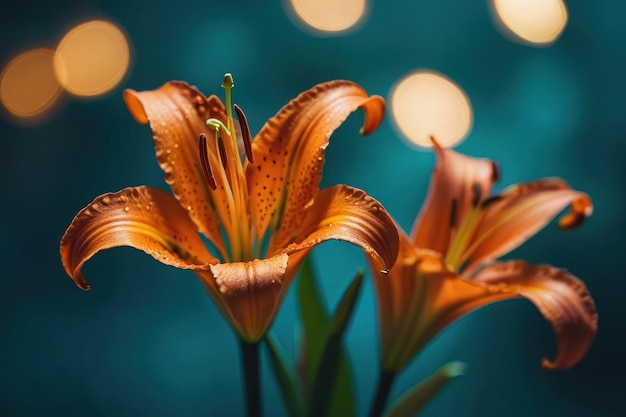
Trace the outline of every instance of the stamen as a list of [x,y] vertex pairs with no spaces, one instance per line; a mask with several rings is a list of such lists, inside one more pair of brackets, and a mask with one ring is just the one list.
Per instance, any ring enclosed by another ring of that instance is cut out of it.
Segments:
[[504,198],[502,195],[493,195],[482,201],[481,205],[481,209],[483,209],[483,210],[490,205]]
[[200,159],[206,183],[212,190],[216,190],[217,186],[214,175],[211,168],[210,161],[207,148],[207,141],[205,133],[201,133],[199,139],[199,149]]
[[458,203],[457,199],[453,199],[452,202],[451,206],[450,219],[450,227],[451,229],[455,227],[456,226],[456,222],[457,208]]
[[254,162],[253,158],[253,154],[251,144],[251,136],[248,122],[246,117],[241,108],[236,104],[234,104],[234,108],[237,115],[238,121],[241,128],[242,140],[243,140],[246,156],[250,163]]
[[220,159],[225,172],[228,172],[228,164],[227,155],[224,143],[221,135],[217,134],[217,144],[220,156]]
[[481,201],[482,199],[482,188],[480,184],[478,183],[474,183],[473,186],[473,192],[472,205],[473,207],[477,207]]
[[501,178],[501,167],[499,163],[495,161],[492,161],[492,180],[494,183],[499,181]]

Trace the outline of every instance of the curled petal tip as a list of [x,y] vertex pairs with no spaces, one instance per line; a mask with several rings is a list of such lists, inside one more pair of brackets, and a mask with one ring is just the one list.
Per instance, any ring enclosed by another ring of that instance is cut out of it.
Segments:
[[148,117],[145,110],[143,105],[139,99],[135,90],[129,89],[125,89],[123,93],[123,99],[131,115],[137,123],[144,124],[148,123]]
[[541,362],[541,367],[542,365],[543,370],[548,371],[552,371],[556,370],[556,367],[555,367],[553,362],[552,362],[546,358],[543,358]]
[[388,274],[391,267],[395,262],[395,258],[391,258],[390,256],[386,256],[373,248],[369,248],[366,252],[369,257],[371,257],[372,261],[376,263],[379,269],[380,273],[385,275]]
[[89,283],[87,283],[80,272],[77,273],[79,274],[74,274],[72,277],[77,287],[78,287],[82,290],[87,291],[91,290],[91,287]]
[[522,261],[507,261],[487,266],[471,279],[486,286],[501,287],[503,296],[507,298],[524,297],[533,303],[552,327],[557,340],[557,352],[553,359],[542,358],[541,367],[547,371],[569,369],[578,363],[588,351],[596,334],[598,317],[595,304],[583,282],[566,271],[546,265],[533,266]]
[[593,205],[591,199],[586,195],[585,195],[571,202],[571,212],[567,214],[560,219],[558,224],[560,229],[565,230],[572,230],[582,225],[588,217],[592,216],[593,210]]
[[371,134],[375,130],[376,130],[383,120],[386,105],[383,97],[376,95],[371,95],[360,107],[365,111],[365,118],[364,123],[360,130],[360,134],[365,136]]
[[578,213],[569,213],[560,219],[558,224],[560,229],[567,231],[575,229],[581,226],[585,221],[587,217]]

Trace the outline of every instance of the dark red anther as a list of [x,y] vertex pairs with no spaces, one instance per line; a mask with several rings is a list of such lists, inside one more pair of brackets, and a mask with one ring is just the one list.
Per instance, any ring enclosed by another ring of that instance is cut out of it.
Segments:
[[473,186],[473,190],[472,205],[473,207],[477,207],[480,203],[482,200],[482,188],[480,184],[478,183],[474,183]]
[[458,200],[453,198],[451,206],[450,219],[450,227],[451,229],[455,227],[456,223],[457,209]]
[[494,183],[499,182],[499,181],[501,177],[501,167],[499,163],[495,161],[492,161],[492,180]]
[[482,201],[481,205],[481,209],[484,209],[494,203],[503,199],[504,197],[501,195],[495,195],[491,196]]
[[201,132],[199,139],[199,152],[201,164],[206,183],[213,190],[217,190],[217,185],[211,168],[207,145],[207,140],[205,134]]
[[249,125],[246,117],[241,108],[236,104],[234,104],[234,109],[237,115],[237,117],[241,130],[242,138],[245,150],[246,156],[250,163],[253,163],[254,161],[251,143],[251,135]]
[[217,137],[217,143],[220,156],[220,159],[225,172],[228,172],[228,164],[227,155],[224,143],[221,135],[218,132]]

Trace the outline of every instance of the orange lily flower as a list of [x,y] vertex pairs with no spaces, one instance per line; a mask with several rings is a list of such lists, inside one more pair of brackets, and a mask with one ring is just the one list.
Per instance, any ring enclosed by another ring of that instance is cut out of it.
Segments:
[[[195,272],[224,316],[242,339],[248,342],[257,342],[269,327],[301,262],[314,246],[329,239],[337,239],[359,245],[372,261],[384,270],[393,264],[398,252],[398,235],[392,220],[380,204],[361,190],[342,185],[319,190],[325,149],[332,133],[350,113],[360,108],[366,113],[362,134],[370,134],[380,123],[384,114],[384,100],[378,96],[368,96],[362,88],[348,81],[335,81],[318,85],[295,98],[270,119],[252,141],[244,113],[234,104],[240,130],[236,128],[231,103],[232,77],[227,73],[223,86],[226,92],[226,106],[215,96],[206,97],[184,82],[170,82],[153,91],[125,91],[124,100],[132,116],[140,123],[150,123],[158,162],[174,195],[148,186],[133,187],[98,197],[76,216],[61,240],[61,256],[65,270],[81,289],[90,289],[80,272],[83,264],[100,250],[121,246],[129,246],[143,251],[162,263]],[[236,131],[240,133],[243,149],[239,149]],[[199,233],[210,242],[208,249]]]
[[585,355],[596,333],[597,315],[593,300],[582,282],[567,272],[547,265],[534,266],[523,261],[493,262],[498,258],[513,250],[540,230],[570,204],[571,212],[560,219],[559,226],[564,230],[580,225],[593,211],[591,199],[584,193],[571,189],[565,181],[557,178],[548,178],[509,187],[498,195],[490,196],[492,186],[499,178],[499,167],[490,160],[473,158],[442,148],[435,143],[437,161],[426,200],[409,236],[401,233],[400,252],[397,262],[386,276],[373,269],[378,300],[383,362],[383,372],[396,375],[435,336],[450,323],[467,313],[485,305],[507,299],[523,297],[531,301],[551,325],[557,337],[558,351],[554,360],[542,359],[544,369],[565,369],[574,365]]

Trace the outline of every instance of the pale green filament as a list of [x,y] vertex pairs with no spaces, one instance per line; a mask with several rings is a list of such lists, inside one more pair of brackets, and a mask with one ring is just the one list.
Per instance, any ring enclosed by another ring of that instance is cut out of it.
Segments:
[[222,85],[225,91],[225,107],[227,118],[226,123],[216,118],[206,120],[207,127],[215,132],[217,158],[219,162],[219,172],[228,207],[220,216],[229,240],[231,256],[231,262],[252,260],[255,248],[258,243],[254,241],[254,229],[251,222],[248,204],[248,189],[246,177],[244,173],[242,159],[238,148],[233,114],[232,95],[231,91],[234,86],[232,74],[226,73]]
[[447,267],[454,271],[457,271],[463,261],[462,256],[469,243],[479,219],[482,211],[479,207],[473,207],[468,214],[457,233],[455,235],[450,244],[445,261]]

